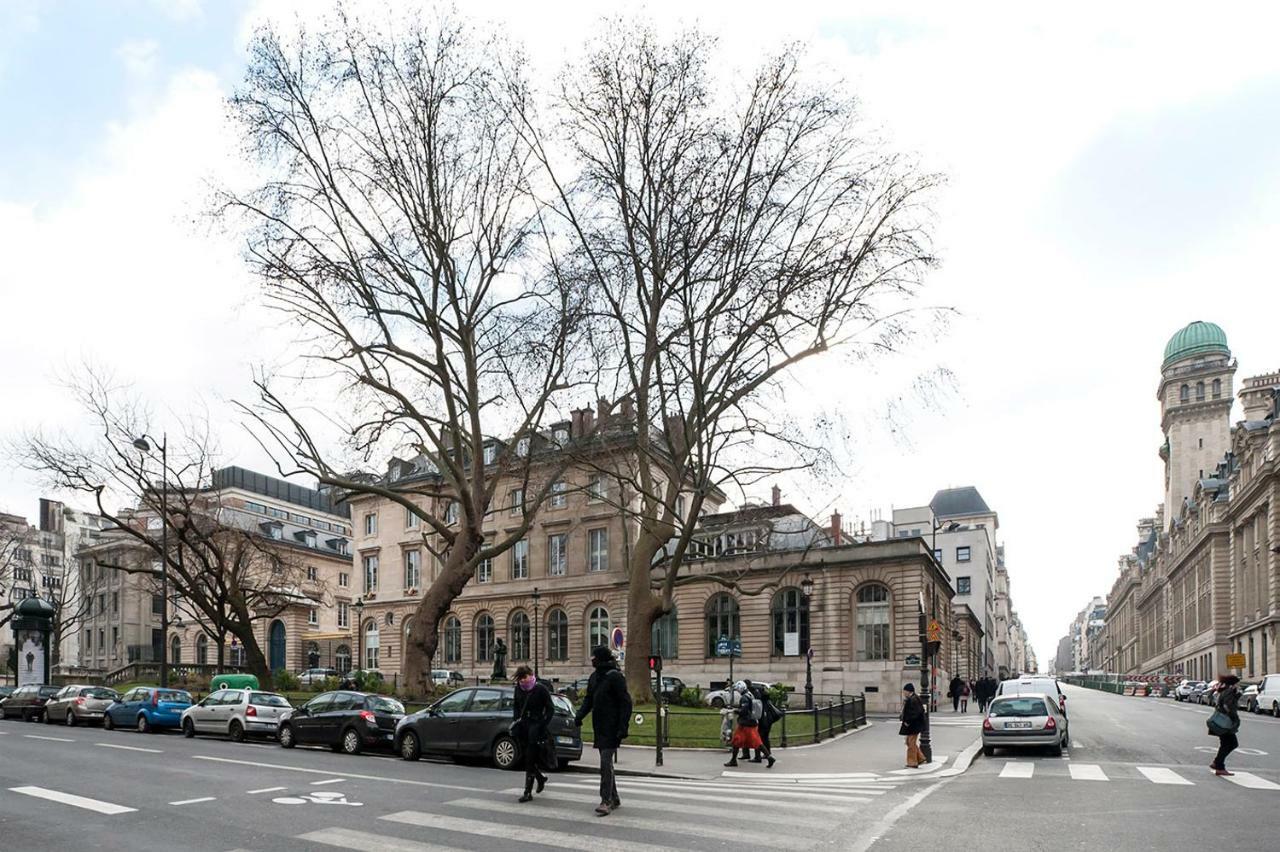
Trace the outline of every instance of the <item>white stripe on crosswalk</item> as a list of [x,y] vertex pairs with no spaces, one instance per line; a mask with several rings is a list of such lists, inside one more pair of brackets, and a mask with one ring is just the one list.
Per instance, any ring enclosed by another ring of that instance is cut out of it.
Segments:
[[464,852],[460,848],[426,843],[372,833],[340,828],[331,828],[300,835],[296,839],[362,852]]
[[1280,790],[1280,785],[1247,772],[1242,772],[1237,770],[1230,776],[1224,776],[1226,780],[1243,787],[1260,790]]
[[1193,782],[1183,778],[1171,769],[1163,767],[1148,767],[1138,766],[1136,770],[1153,783],[1159,784],[1192,786]]
[[[815,817],[746,809],[732,812],[732,818],[735,824],[743,824],[745,830],[756,830],[750,823],[759,824],[760,830],[777,829],[780,825],[797,829],[814,828]],[[645,811],[653,809],[663,813],[673,813],[694,816],[705,819],[709,813],[722,812],[718,809],[709,809],[708,806],[667,802],[637,802],[632,809],[633,800],[628,797],[625,809]],[[548,788],[547,793],[537,797],[538,800],[546,800],[559,803],[570,803],[594,806],[600,803],[600,796],[563,791],[562,785]],[[516,796],[522,792],[522,788],[513,788],[501,792],[505,795]],[[797,810],[788,803],[787,811]],[[590,813],[591,808],[586,808],[583,813]]]
[[[718,802],[743,806],[759,800],[750,798],[745,792],[737,788],[725,789],[726,795],[711,795],[706,793],[667,789],[661,789],[626,783],[619,780],[618,785],[620,791],[641,795],[678,798],[696,801]],[[764,802],[774,798],[801,799],[812,804],[793,804],[792,807],[826,812],[832,810],[837,804],[866,802],[871,800],[863,797],[783,792],[758,791],[757,796],[761,793],[768,794]],[[598,784],[587,783],[558,784],[557,787],[567,787],[575,789],[598,789]],[[830,806],[818,807],[822,802],[830,803]]]
[[573,849],[582,852],[669,852],[669,847],[665,846],[589,835],[534,828],[525,824],[495,823],[489,820],[477,820],[416,811],[403,811],[382,816],[381,820],[436,830],[458,832],[476,836],[495,838],[526,844],[541,844],[560,849]]
[[744,785],[738,782],[731,784],[714,781],[679,781],[664,779],[623,779],[620,783],[630,786],[654,787],[660,789],[685,789],[714,792],[740,792],[745,796],[762,796],[766,798],[768,792],[783,792],[793,797],[810,797],[811,793],[826,793],[839,794],[848,792],[865,793],[880,795],[895,788],[902,783],[902,779],[892,779],[892,783],[881,784],[871,781],[856,783],[833,783],[824,786],[812,785],[799,785],[784,783],[775,784],[766,782]]
[[1025,779],[1033,777],[1035,764],[1031,763],[1025,763],[1007,762],[999,775],[1000,778],[1012,778]]
[[[822,779],[826,780],[833,779],[864,779],[877,777],[876,773],[868,772],[826,773],[775,773],[766,769],[769,773],[768,777],[775,779],[796,779],[801,780]],[[725,771],[721,773],[722,777],[744,777],[757,778],[762,777],[759,772]]]
[[1068,766],[1071,778],[1075,780],[1100,781],[1108,781],[1109,779],[1100,766],[1095,764],[1085,764],[1073,763]]
[[135,811],[136,809],[129,807],[35,786],[10,787],[10,791],[29,796],[84,809],[107,815],[116,815]]

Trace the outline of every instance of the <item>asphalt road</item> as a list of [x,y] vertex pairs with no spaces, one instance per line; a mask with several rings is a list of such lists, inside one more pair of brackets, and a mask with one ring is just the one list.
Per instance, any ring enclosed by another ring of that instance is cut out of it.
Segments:
[[1242,714],[1241,749],[1227,760],[1235,778],[1216,778],[1208,768],[1218,741],[1208,736],[1205,724],[1211,708],[1180,704],[1168,699],[1123,697],[1067,686],[1072,745],[1063,757],[998,751],[993,758],[979,757],[967,773],[921,789],[871,847],[878,852],[938,847],[939,839],[955,834],[978,843],[985,850],[1161,850],[1217,848],[1280,850],[1280,832],[1273,808],[1280,806],[1280,719]]

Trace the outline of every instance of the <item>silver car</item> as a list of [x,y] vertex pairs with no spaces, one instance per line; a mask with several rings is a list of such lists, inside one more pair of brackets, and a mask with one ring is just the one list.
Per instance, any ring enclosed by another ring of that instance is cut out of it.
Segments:
[[984,756],[992,756],[997,748],[1048,747],[1058,757],[1069,743],[1068,721],[1053,697],[1038,693],[995,697],[982,723],[982,743]]
[[45,706],[45,720],[47,724],[64,723],[69,726],[85,723],[102,724],[105,709],[113,702],[119,700],[119,694],[110,688],[90,685],[68,685],[48,700]]
[[242,742],[249,736],[276,736],[281,715],[292,710],[292,706],[284,696],[273,693],[249,689],[224,689],[216,691],[200,702],[186,709],[182,714],[181,725],[184,736],[189,738],[201,733],[224,735],[236,742]]

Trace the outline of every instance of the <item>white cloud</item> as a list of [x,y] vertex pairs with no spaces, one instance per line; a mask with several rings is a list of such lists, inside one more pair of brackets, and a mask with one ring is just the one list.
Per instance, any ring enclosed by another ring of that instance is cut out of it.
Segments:
[[155,9],[172,20],[181,22],[199,19],[203,16],[203,0],[150,0],[150,5]]
[[134,77],[142,78],[149,77],[155,69],[158,60],[159,46],[154,40],[127,41],[117,49],[116,54],[129,74]]

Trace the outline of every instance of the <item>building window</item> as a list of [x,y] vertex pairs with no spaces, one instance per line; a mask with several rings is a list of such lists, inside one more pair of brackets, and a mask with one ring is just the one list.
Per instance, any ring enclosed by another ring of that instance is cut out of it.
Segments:
[[489,465],[494,463],[496,456],[496,446],[492,444],[487,444],[483,450],[483,460],[485,465]]
[[460,663],[462,659],[462,633],[460,620],[455,616],[451,615],[446,617],[443,631],[444,659],[445,663]]
[[518,515],[522,514],[524,505],[524,490],[521,488],[511,490],[509,500],[510,514],[514,515]]
[[318,581],[318,568],[311,566],[307,566],[306,571],[307,581],[314,583]]
[[457,501],[450,500],[446,504],[444,512],[445,525],[452,525],[458,522],[459,506]]
[[560,609],[553,609],[547,613],[547,648],[548,660],[561,661],[569,660],[569,621],[565,612]]
[[482,559],[477,563],[476,570],[476,581],[479,583],[489,583],[492,579],[492,558],[488,557]]
[[530,447],[530,438],[526,437],[522,437],[517,441],[516,450],[517,456],[522,458],[528,456]]
[[511,579],[527,579],[529,575],[529,564],[528,543],[528,539],[521,539],[515,543],[512,549],[511,574]]
[[530,657],[531,633],[530,621],[528,615],[522,611],[517,611],[510,616],[509,633],[511,645],[510,652],[512,661],[527,661]]
[[366,594],[371,593],[376,593],[378,586],[378,569],[379,557],[375,555],[368,555],[364,557],[364,590]]
[[794,656],[806,653],[809,649],[810,641],[810,625],[809,602],[796,587],[779,591],[774,597],[772,605],[773,642],[773,656]]
[[1221,392],[1222,384],[1220,379],[1215,378],[1212,382],[1212,398],[1217,399],[1221,398]]
[[1179,398],[1181,403],[1184,404],[1189,403],[1190,399],[1190,390],[1188,384],[1183,384],[1180,389],[1180,394]]
[[[105,639],[105,629],[98,629],[98,644],[100,653],[104,647]],[[114,644],[113,649],[114,651]]]
[[177,635],[171,638],[170,650],[168,662],[171,664],[177,664],[181,662],[181,640]]
[[476,643],[475,654],[477,662],[491,661],[495,635],[494,620],[488,613],[482,613],[476,617],[475,626],[475,637]]
[[962,576],[957,578],[957,594],[966,595],[971,593],[971,576]]
[[[163,615],[165,610],[165,605],[164,598],[160,595],[152,594],[151,609],[153,615]],[[99,595],[99,613],[105,611],[104,600],[104,595]]]
[[607,498],[607,489],[605,478],[601,475],[597,474],[589,477],[587,490],[588,496],[588,501],[593,503],[602,502]]
[[366,536],[372,536],[377,534],[377,513],[369,513],[364,516],[364,532]]
[[419,588],[421,583],[421,551],[415,549],[404,552],[404,587],[406,590]]
[[588,651],[597,647],[609,645],[610,624],[608,610],[603,606],[598,605],[591,608],[588,619]]
[[890,660],[890,610],[888,589],[882,585],[874,584],[862,587],[857,594],[856,616],[857,620],[857,647],[856,660],[861,661]]
[[567,534],[549,534],[547,541],[548,567],[547,576],[565,576],[567,569]]
[[936,548],[933,550],[933,554],[935,561],[941,564],[943,559],[943,550],[940,548]]
[[563,427],[558,427],[553,430],[553,436],[556,443],[562,447],[568,445],[570,433],[568,429]]
[[199,665],[208,665],[208,637],[202,634],[196,638],[196,663]]
[[685,512],[686,508],[685,497],[682,495],[676,495],[674,508],[675,520],[678,527],[682,525],[686,518]]
[[318,610],[314,607],[308,609],[308,624],[311,626],[318,626]]
[[340,572],[338,576],[338,583],[339,587],[349,587],[349,572]]
[[562,481],[558,481],[553,484],[551,488],[549,504],[551,508],[562,508],[567,505],[566,490],[566,483]]
[[341,673],[345,673],[351,671],[351,651],[349,645],[343,644],[336,648],[334,654],[335,668]]
[[111,596],[112,606],[112,613],[117,614],[119,610],[119,592],[113,592]]
[[337,626],[340,628],[349,628],[349,603],[340,600],[337,604]]
[[962,563],[969,562],[971,558],[971,548],[967,546],[956,547],[956,561]]
[[588,567],[590,571],[608,571],[608,529],[602,529],[588,530],[588,554],[589,558]]
[[722,637],[732,640],[740,640],[740,624],[738,604],[730,594],[720,592],[709,601],[706,612],[706,657],[713,658],[717,656],[716,647],[718,640]]
[[379,666],[379,646],[380,642],[378,626],[375,619],[371,619],[366,622],[364,653],[364,668],[368,670],[377,670]]
[[405,509],[405,525],[406,529],[418,529],[421,520],[414,510],[407,507]]
[[654,621],[651,632],[651,653],[670,659],[678,659],[678,617],[676,608],[674,607]]
[[1196,385],[1196,402],[1204,401],[1205,397],[1205,385],[1203,381],[1198,381]]
[[[112,644],[111,648],[113,656],[115,655],[115,649],[119,641],[119,628],[113,626],[112,631]],[[102,636],[102,630],[99,631],[100,643]],[[100,653],[103,648],[100,647]]]

